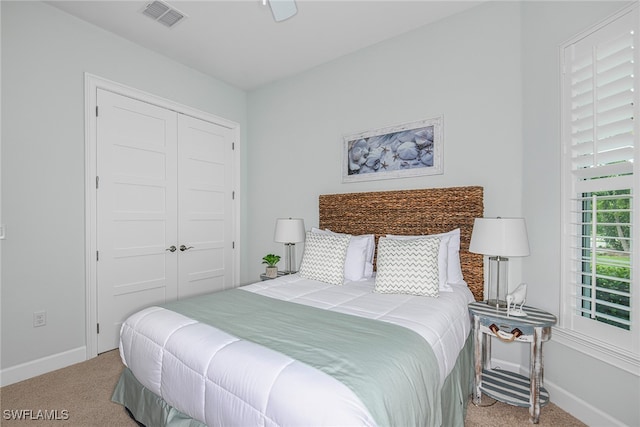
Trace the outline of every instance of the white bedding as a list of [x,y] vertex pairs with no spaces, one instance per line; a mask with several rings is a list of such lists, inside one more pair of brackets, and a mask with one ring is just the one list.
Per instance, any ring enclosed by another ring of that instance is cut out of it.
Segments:
[[463,346],[471,328],[467,305],[474,301],[472,294],[466,285],[450,285],[455,292],[441,292],[438,298],[423,297],[398,294],[381,294],[373,292],[374,278],[363,281],[350,281],[341,287],[302,278],[297,274],[289,276],[284,276],[276,280],[259,282],[242,288],[265,296],[358,316],[386,321],[411,329],[424,337],[431,346],[439,363],[441,383],[453,369],[459,351]]
[[[212,327],[159,307],[151,307],[131,316],[122,326],[120,351],[124,364],[129,367],[139,382],[179,411],[208,425],[307,425],[311,419],[316,425],[376,425],[367,409],[350,389],[327,374],[282,354],[250,342],[244,341]],[[467,305],[474,297],[465,285],[452,285],[453,292],[440,293],[438,298],[373,293],[373,281],[349,282],[342,286],[330,285],[293,275],[245,286],[240,289],[270,297],[354,315],[386,321],[410,328],[425,338],[431,345],[438,361],[441,384],[451,371],[470,331],[470,324]]]

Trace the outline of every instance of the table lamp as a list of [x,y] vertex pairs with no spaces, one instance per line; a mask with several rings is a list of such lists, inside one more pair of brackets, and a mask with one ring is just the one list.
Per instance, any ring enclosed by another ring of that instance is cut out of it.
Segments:
[[506,297],[508,291],[508,257],[515,257],[528,256],[530,252],[525,222],[524,218],[475,218],[469,250],[471,252],[489,256],[489,276],[487,304],[499,308],[507,308]]
[[297,218],[278,218],[276,222],[274,237],[274,241],[276,242],[285,244],[285,260],[286,264],[284,274],[290,274],[295,273],[294,269],[296,264],[295,261],[295,243],[302,242],[305,240],[305,231],[303,219]]

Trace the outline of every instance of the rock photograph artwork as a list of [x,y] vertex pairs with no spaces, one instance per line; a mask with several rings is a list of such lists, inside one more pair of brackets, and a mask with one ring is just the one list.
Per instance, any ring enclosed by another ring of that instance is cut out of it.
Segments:
[[349,141],[349,166],[348,175],[373,173],[383,170],[391,171],[395,170],[426,167],[433,167],[434,153],[434,126],[427,127],[365,138]]
[[343,169],[343,182],[374,179],[395,178],[422,175],[442,174],[442,128],[441,117],[388,128],[381,129],[344,137],[345,147]]

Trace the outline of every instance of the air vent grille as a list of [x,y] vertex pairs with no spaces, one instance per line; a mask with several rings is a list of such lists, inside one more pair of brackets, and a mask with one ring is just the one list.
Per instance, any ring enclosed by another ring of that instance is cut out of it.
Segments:
[[157,0],[148,4],[142,12],[145,15],[170,28],[187,17],[185,14],[161,1]]

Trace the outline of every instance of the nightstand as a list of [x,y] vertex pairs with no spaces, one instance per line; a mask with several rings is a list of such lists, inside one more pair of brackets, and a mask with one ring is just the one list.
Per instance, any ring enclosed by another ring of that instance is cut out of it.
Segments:
[[[261,273],[260,276],[261,281],[270,280],[274,279],[276,278],[268,277],[265,273]],[[283,271],[278,271],[277,275],[279,275],[276,277],[280,277],[286,275],[291,274],[293,273],[287,273]]]
[[[483,302],[469,303],[469,310],[473,318],[475,379],[474,380],[473,403],[479,405],[483,393],[492,398],[516,406],[529,407],[530,421],[535,424],[539,423],[540,408],[549,402],[549,394],[543,386],[543,366],[542,343],[549,340],[551,335],[551,328],[557,321],[555,316],[547,312],[532,307],[524,306],[525,317],[507,316],[506,309],[498,309]],[[491,336],[506,342],[514,342],[529,343],[531,351],[529,377],[505,370],[491,369]]]

